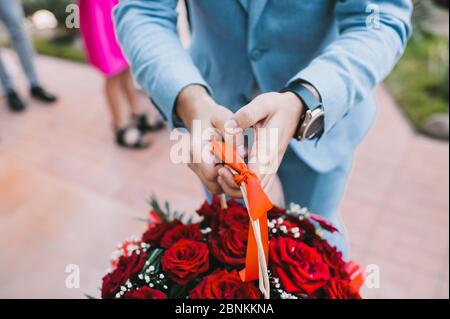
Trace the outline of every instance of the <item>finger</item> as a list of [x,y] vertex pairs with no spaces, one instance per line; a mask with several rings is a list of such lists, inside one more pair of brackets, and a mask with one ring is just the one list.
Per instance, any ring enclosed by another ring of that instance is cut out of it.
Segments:
[[278,169],[282,159],[291,139],[291,136],[285,132],[283,119],[280,119],[276,114],[267,121],[262,128],[255,129],[255,141],[250,154],[249,163],[250,167],[259,175],[272,175],[276,173]]
[[203,176],[205,180],[211,183],[216,183],[219,175],[218,172],[223,166],[221,165],[217,165],[201,164],[203,165],[199,165],[199,173]]
[[218,175],[217,172],[221,167],[214,168],[213,166],[208,167],[208,165],[202,164],[203,165],[192,164],[188,164],[188,167],[195,173],[211,194],[216,195],[224,192],[221,187],[218,183],[216,179]]
[[222,140],[222,133],[219,128],[211,127],[206,129],[205,129],[203,133],[202,134],[202,140],[207,141],[209,142],[213,140],[220,141]]
[[210,192],[215,195],[219,194],[223,192],[221,187],[218,183],[217,181],[218,175],[219,177],[218,172],[221,167],[220,165],[215,165],[201,164],[203,165],[199,165],[198,170],[199,170],[198,174]]
[[224,167],[223,167],[218,170],[219,177],[222,177],[223,181],[231,188],[236,190],[240,190],[240,189],[239,185],[235,182],[234,177],[232,173],[228,168]]
[[225,143],[230,146],[236,149],[238,153],[241,157],[245,157],[245,141],[242,129],[238,127],[237,123],[230,118],[234,115],[229,110],[220,111],[214,114],[211,119],[211,123],[220,133]]
[[[218,112],[213,115],[211,119],[211,124],[219,131],[222,136],[221,140],[223,139],[226,144],[236,149],[238,153],[241,157],[246,157],[245,146],[245,141],[242,129],[238,127],[236,122],[230,119],[234,115],[229,111],[227,110],[222,112]],[[236,159],[233,160],[236,161]]]
[[226,144],[231,146],[236,149],[239,155],[243,158],[245,158],[247,154],[245,146],[245,140],[243,132],[244,131],[240,128],[235,120],[228,120],[224,125],[225,130],[225,134],[224,139]]
[[212,195],[218,195],[224,193],[224,191],[221,186],[218,182],[213,182],[203,181],[203,182],[205,186]]
[[237,190],[233,188],[229,187],[229,186],[224,180],[221,176],[219,176],[218,181],[219,184],[226,195],[236,198],[241,198],[242,196],[240,189]]
[[256,124],[266,118],[270,115],[270,108],[262,99],[256,98],[251,102],[243,107],[234,115],[233,119],[238,125],[238,127],[245,131],[247,129],[254,126]]
[[224,109],[223,110],[219,110],[212,115],[211,118],[211,123],[213,127],[219,130],[223,138],[224,135],[225,136],[226,131],[225,127],[225,123],[226,123],[232,118],[233,114],[231,111]]

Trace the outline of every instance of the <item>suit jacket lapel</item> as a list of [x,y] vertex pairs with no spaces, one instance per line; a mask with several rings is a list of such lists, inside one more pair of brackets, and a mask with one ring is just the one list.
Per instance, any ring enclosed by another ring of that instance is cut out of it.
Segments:
[[268,0],[250,0],[249,7],[249,23],[250,31],[254,30],[267,4]]

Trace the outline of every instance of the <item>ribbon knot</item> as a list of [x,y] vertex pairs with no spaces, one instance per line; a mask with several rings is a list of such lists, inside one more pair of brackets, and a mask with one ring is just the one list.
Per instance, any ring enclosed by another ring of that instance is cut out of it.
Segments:
[[235,181],[239,186],[244,183],[245,184],[247,184],[249,179],[252,178],[257,178],[256,174],[252,171],[247,168],[244,168],[241,172],[233,176]]

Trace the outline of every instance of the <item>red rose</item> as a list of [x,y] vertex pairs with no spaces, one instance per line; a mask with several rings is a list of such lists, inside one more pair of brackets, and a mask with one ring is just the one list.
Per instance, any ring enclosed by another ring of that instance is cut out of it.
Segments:
[[242,266],[245,262],[246,251],[248,236],[249,219],[248,214],[243,206],[234,201],[230,201],[231,205],[226,209],[220,212],[217,219],[212,222],[212,231],[209,236],[209,240],[211,252],[218,261],[234,266]]
[[216,270],[215,272],[206,277],[190,292],[189,297],[191,299],[259,299],[261,296],[259,291],[253,283],[249,282],[243,283],[236,270],[230,272],[223,270]]
[[219,222],[221,228],[227,228],[235,230],[243,230],[247,231],[249,223],[249,218],[248,214],[246,210],[243,206],[233,206],[228,208],[219,214]]
[[331,246],[327,241],[317,236],[313,241],[313,245],[316,249],[321,255],[325,263],[329,266],[332,277],[338,277],[341,279],[348,279],[349,275],[346,268],[346,264],[343,260],[342,252],[338,251],[336,247]]
[[348,281],[333,279],[328,284],[325,288],[326,298],[333,299],[362,299],[358,291],[357,291],[352,287]]
[[215,216],[221,209],[220,201],[219,197],[213,197],[211,204],[206,201],[204,202],[200,208],[196,211],[199,216],[203,216],[207,219],[209,219]]
[[275,206],[273,206],[271,210],[269,210],[267,214],[268,214],[268,219],[270,220],[274,219],[278,219],[278,218],[286,215],[287,214],[285,209]]
[[320,227],[331,233],[339,232],[338,231],[338,229],[329,221],[323,217],[315,214],[310,214],[310,218],[314,221],[318,223]]
[[103,277],[102,292],[102,298],[114,298],[116,294],[119,290],[120,286],[125,284],[128,279],[134,280],[142,269],[144,265],[147,258],[147,254],[141,252],[138,256],[134,251],[131,256],[128,257],[124,256],[120,258],[116,269],[112,272]]
[[238,201],[233,199],[229,199],[227,202],[227,206],[230,208],[235,207],[244,207],[242,203]]
[[316,249],[310,247],[302,242],[286,237],[279,237],[270,241],[270,245],[271,267],[275,275],[279,278],[282,285],[285,290],[290,293],[299,294],[305,293],[311,295],[316,291],[324,286],[330,278],[330,273],[328,265],[324,262],[321,256]]
[[207,244],[186,239],[182,239],[176,243],[165,252],[161,260],[163,271],[167,274],[170,279],[179,285],[184,285],[196,278],[201,274],[209,270],[209,253]]
[[214,231],[210,233],[209,239],[210,247],[212,255],[219,261],[228,265],[237,266],[241,266],[245,264],[246,251],[248,236],[248,231],[236,231],[229,229],[225,229],[221,228],[216,232]]
[[164,293],[158,290],[152,288],[146,287],[142,287],[136,290],[130,291],[125,292],[122,298],[125,299],[167,299],[167,295]]
[[181,225],[174,227],[166,232],[162,237],[160,244],[161,248],[167,249],[175,243],[181,239],[190,239],[196,241],[202,241],[204,237],[201,231],[199,224],[195,224],[191,225]]
[[[221,205],[221,201],[219,197],[215,196],[210,203],[207,201],[204,202],[200,208],[196,211],[198,215],[205,217],[206,219],[210,219],[218,215],[222,210]],[[238,201],[231,199],[227,201],[227,205],[229,208],[243,206]]]
[[177,226],[182,225],[181,221],[176,220],[171,222],[152,225],[143,235],[142,237],[142,241],[155,247],[159,247],[162,236],[169,230]]

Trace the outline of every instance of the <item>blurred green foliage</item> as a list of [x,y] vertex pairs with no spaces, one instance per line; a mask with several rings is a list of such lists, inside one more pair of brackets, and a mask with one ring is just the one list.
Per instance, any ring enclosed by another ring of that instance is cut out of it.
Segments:
[[449,42],[447,38],[422,31],[417,30],[410,42],[404,56],[386,81],[388,88],[404,111],[406,115],[410,118],[415,127],[420,131],[423,124],[426,119],[433,114],[438,113],[448,113],[449,89]]
[[46,55],[78,62],[85,62],[86,59],[83,51],[75,48],[71,43],[65,43],[61,41],[53,41],[36,39],[34,42],[35,47],[37,52],[40,54]]
[[[61,41],[58,39],[39,39],[37,38],[33,40],[34,47],[37,53],[45,55],[59,58],[69,60],[76,62],[86,62],[85,54],[82,49],[78,49],[71,43],[73,42]],[[0,47],[12,48],[10,42],[1,40],[0,43]]]

